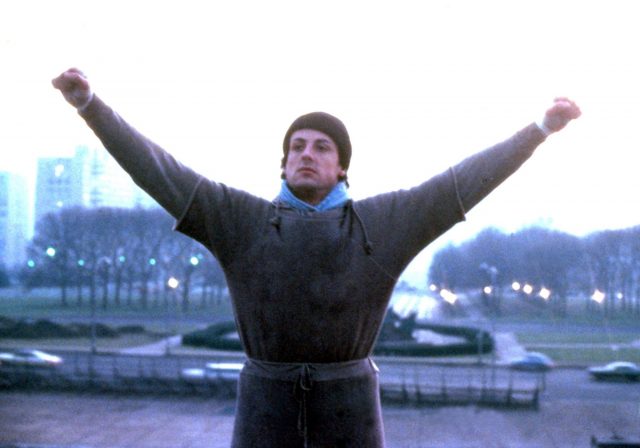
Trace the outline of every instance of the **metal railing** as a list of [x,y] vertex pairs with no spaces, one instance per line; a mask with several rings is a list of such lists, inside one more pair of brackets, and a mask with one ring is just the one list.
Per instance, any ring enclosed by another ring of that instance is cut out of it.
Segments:
[[[185,374],[190,369],[204,369],[206,362],[239,362],[240,358],[222,358],[182,355],[157,356],[118,354],[94,354],[82,352],[64,353],[65,364],[56,368],[38,368],[15,365],[0,365],[0,388],[23,388],[155,394],[192,394],[231,397],[235,396],[237,379],[215,374],[196,376]],[[448,405],[471,404],[491,406],[527,407],[538,408],[540,393],[544,390],[544,375],[518,372],[486,365],[438,365],[422,362],[399,362],[382,358],[376,358],[380,371],[380,386],[381,398],[385,403],[420,405]]]

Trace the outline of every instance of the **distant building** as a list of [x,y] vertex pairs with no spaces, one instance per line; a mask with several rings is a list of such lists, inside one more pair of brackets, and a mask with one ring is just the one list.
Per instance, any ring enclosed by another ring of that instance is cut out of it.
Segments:
[[39,158],[36,184],[35,217],[36,224],[46,214],[66,207],[79,206],[90,208],[97,207],[116,207],[125,208],[142,207],[147,208],[156,206],[155,202],[137,186],[133,182],[123,170],[108,154],[104,149],[90,149],[85,146],[79,146],[73,157],[61,158]]
[[8,268],[14,267],[24,261],[29,228],[28,212],[29,208],[27,183],[25,178],[9,172],[0,172],[0,263]]

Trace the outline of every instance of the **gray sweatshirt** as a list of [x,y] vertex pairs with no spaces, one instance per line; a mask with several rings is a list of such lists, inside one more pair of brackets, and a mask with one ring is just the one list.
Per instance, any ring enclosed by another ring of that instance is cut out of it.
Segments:
[[134,180],[177,220],[176,229],[200,242],[215,255],[224,270],[230,291],[239,334],[248,357],[261,361],[319,363],[340,362],[365,358],[371,353],[396,281],[409,262],[432,241],[462,219],[469,210],[518,168],[544,139],[546,135],[533,123],[508,139],[467,159],[416,187],[349,202],[343,207],[324,212],[304,213],[207,179],[176,161],[171,155],[136,131],[96,96],[81,114],[112,155]]

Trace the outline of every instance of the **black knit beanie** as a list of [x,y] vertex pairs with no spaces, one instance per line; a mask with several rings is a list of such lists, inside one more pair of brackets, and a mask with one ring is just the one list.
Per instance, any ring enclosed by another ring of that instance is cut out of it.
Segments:
[[331,137],[338,149],[340,166],[346,171],[349,167],[352,151],[350,139],[345,125],[337,118],[327,113],[321,112],[314,112],[301,116],[292,123],[285,135],[283,143],[283,149],[284,155],[282,161],[282,169],[286,165],[286,161],[288,156],[291,135],[296,131],[302,129],[313,129],[324,133]]

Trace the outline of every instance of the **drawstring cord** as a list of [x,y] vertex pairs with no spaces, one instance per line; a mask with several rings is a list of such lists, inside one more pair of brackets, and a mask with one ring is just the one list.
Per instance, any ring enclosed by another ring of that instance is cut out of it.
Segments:
[[[372,256],[373,252],[373,245],[370,240],[366,227],[363,220],[357,210],[353,201],[354,200],[349,199],[344,206],[346,211],[351,211],[352,219],[349,219],[349,234],[353,235],[353,221],[356,220],[363,234],[363,248],[370,261],[374,263],[383,274],[391,279],[395,282],[397,282],[398,278],[390,273]],[[280,237],[281,235],[281,223],[282,219],[281,214],[282,203],[278,200],[274,200],[274,204],[275,208],[274,215],[268,222],[275,227]],[[344,217],[341,223],[343,225],[345,217]]]
[[311,391],[313,383],[311,376],[311,370],[310,365],[305,363],[301,367],[299,375],[294,385],[294,395],[299,402],[300,406],[299,407],[298,420],[297,427],[299,435],[304,438],[304,447],[308,447],[308,431],[307,408],[307,395],[309,391]]
[[[354,205],[353,200],[348,200],[344,207],[351,211],[363,233],[363,249],[367,255],[371,255],[373,252],[373,246],[369,238],[368,233],[363,221]],[[282,204],[280,200],[275,200],[274,203],[275,208],[273,217],[269,221],[270,224],[274,226],[280,235],[282,217],[281,216],[281,211]],[[349,234],[353,234],[353,220],[349,220]],[[346,214],[342,219],[341,224],[343,224],[346,218]]]
[[[363,238],[364,240],[363,247],[367,255],[371,255],[373,252],[373,246],[369,239],[366,227],[355,206],[352,200],[348,200],[348,206],[351,210],[363,233]],[[351,225],[350,227],[350,233],[352,230]]]
[[[378,262],[374,256],[370,256],[373,254],[373,245],[369,239],[368,233],[366,227],[353,202],[354,201],[349,200],[348,206],[351,210],[356,221],[358,222],[362,232],[364,241],[363,245],[365,253],[370,257],[366,258],[371,261],[383,274],[395,282],[399,281],[397,277],[393,275],[383,266]],[[351,233],[351,226],[350,231]]]
[[280,235],[281,225],[281,221],[282,219],[280,214],[281,202],[277,199],[274,204],[275,206],[274,218],[273,216],[269,221],[269,223],[275,227],[278,234],[279,235]]

